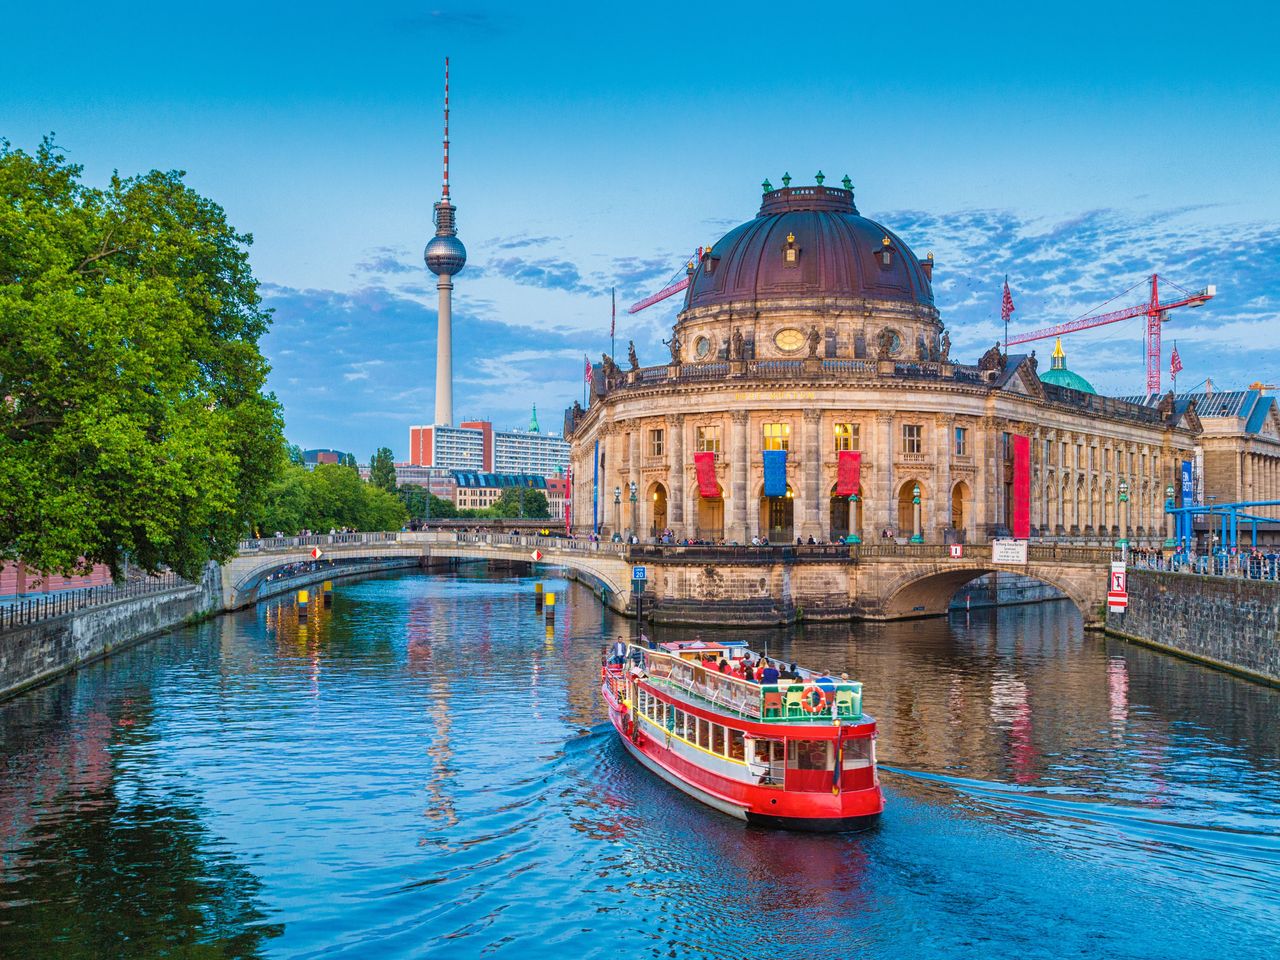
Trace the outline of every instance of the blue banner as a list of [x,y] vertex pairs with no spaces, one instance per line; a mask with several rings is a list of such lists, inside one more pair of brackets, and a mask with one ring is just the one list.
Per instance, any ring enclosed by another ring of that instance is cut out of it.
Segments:
[[764,489],[764,495],[770,497],[780,497],[786,495],[786,470],[787,450],[764,450],[763,455]]
[[599,442],[597,439],[594,446],[593,469],[593,482],[592,495],[593,517],[592,529],[595,534],[599,533],[598,487],[599,479]]
[[1181,498],[1183,507],[1190,507],[1193,503],[1193,494],[1194,490],[1193,483],[1192,461],[1181,461]]

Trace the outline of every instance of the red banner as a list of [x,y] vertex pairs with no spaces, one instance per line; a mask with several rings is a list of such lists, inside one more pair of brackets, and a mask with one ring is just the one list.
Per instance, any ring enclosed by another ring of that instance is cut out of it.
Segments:
[[838,451],[838,473],[836,491],[836,495],[846,497],[859,492],[860,484],[860,451]]
[[721,496],[720,489],[716,479],[715,466],[715,454],[711,452],[698,452],[694,454],[694,459],[700,496],[706,498],[717,498]]
[[1023,435],[1013,435],[1012,440],[1013,474],[1012,535],[1014,539],[1027,539],[1030,535],[1030,438]]

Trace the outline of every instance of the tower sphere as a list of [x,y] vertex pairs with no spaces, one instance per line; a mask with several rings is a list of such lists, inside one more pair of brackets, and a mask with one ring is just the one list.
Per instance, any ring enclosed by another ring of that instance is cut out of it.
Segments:
[[466,251],[462,242],[455,236],[441,236],[437,235],[428,242],[424,251],[424,259],[429,270],[436,275],[455,275],[462,270],[466,262]]

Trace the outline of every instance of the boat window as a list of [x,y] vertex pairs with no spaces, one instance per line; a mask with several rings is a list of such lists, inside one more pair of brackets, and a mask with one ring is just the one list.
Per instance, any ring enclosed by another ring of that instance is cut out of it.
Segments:
[[730,729],[728,739],[728,756],[732,759],[741,761],[745,759],[744,732]]
[[832,760],[830,750],[833,741],[823,740],[792,740],[790,744],[790,749],[788,753],[788,765],[789,769],[808,770],[824,770],[829,769]]
[[725,751],[725,728],[718,724],[712,724],[712,744],[710,748],[713,753],[723,755]]
[[706,719],[698,718],[698,745],[705,749],[709,749],[709,730],[710,724]]
[[642,689],[637,689],[636,696],[636,712],[640,714],[645,714],[646,712],[648,693]]
[[843,759],[842,765],[845,770],[870,766],[872,758],[872,740],[869,736],[861,738],[845,740],[842,747]]

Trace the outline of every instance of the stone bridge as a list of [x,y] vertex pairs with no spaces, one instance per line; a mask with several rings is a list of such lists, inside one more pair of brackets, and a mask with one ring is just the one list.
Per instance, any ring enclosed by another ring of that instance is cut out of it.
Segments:
[[[522,534],[437,530],[244,541],[239,556],[223,567],[223,599],[233,609],[310,582],[399,566],[437,567],[445,563],[476,561],[531,563],[536,550],[544,564],[559,566],[590,586],[610,608],[634,615],[630,567],[643,564],[648,569],[642,612],[657,621],[713,625],[785,623],[798,619],[827,620],[856,619],[892,620],[945,615],[951,599],[965,583],[992,572],[1024,575],[1056,587],[1079,608],[1087,626],[1101,626],[1113,549],[1031,542],[1026,565],[995,564],[990,544],[965,544],[961,558],[953,558],[947,545],[913,544],[735,547],[625,545]],[[312,551],[318,549],[322,557],[313,563]]]

